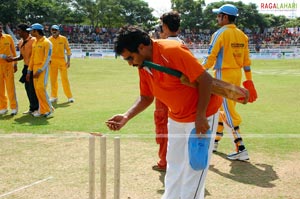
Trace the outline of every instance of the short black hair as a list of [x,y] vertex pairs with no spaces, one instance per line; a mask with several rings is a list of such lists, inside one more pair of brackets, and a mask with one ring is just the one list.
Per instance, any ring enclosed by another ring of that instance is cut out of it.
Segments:
[[22,23],[18,25],[17,28],[23,31],[25,31],[29,33],[31,31],[25,30],[30,27],[26,24]]
[[180,14],[176,11],[169,11],[171,12],[164,13],[160,18],[163,24],[166,24],[170,31],[175,32],[177,32],[179,30],[180,24]]
[[151,39],[147,32],[146,32],[142,29],[136,26],[132,25],[125,25],[119,29],[114,40],[114,51],[119,55],[126,49],[131,52],[138,53],[138,47],[140,44],[149,45],[151,44]]
[[229,22],[233,23],[233,21],[234,23],[237,17],[232,15],[229,15],[225,13],[221,13],[219,14],[225,15],[229,16],[228,17]]

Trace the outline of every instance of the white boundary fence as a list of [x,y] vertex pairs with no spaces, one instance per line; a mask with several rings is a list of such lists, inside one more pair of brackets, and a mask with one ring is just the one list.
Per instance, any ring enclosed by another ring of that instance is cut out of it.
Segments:
[[[115,58],[115,54],[113,50],[113,45],[111,44],[102,45],[96,44],[70,44],[70,45],[72,49],[72,57],[75,58],[100,58],[111,59]],[[300,46],[285,46],[285,48],[276,46],[270,46],[270,48],[266,49],[260,49],[260,52],[251,51],[250,55],[251,59],[300,59]],[[208,48],[203,49],[199,48],[192,48],[191,50],[195,56],[199,59],[203,59],[207,54]]]

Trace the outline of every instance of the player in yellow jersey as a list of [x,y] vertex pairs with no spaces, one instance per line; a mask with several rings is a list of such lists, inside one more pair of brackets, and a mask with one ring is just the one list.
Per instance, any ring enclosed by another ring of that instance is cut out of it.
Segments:
[[26,81],[30,81],[30,73],[33,72],[33,81],[35,90],[39,103],[39,110],[34,112],[32,115],[35,117],[39,117],[41,116],[48,117],[53,113],[53,108],[50,101],[46,90],[48,77],[48,73],[49,63],[51,58],[52,52],[52,43],[45,37],[43,32],[44,28],[41,24],[35,23],[31,27],[27,29],[31,34],[32,36],[36,37],[36,41],[33,42],[31,59],[30,60],[26,77]]
[[[238,9],[233,4],[226,4],[217,9],[213,9],[213,12],[217,14],[217,23],[222,27],[212,35],[210,46],[208,51],[208,55],[204,60],[202,64],[207,69],[214,67],[214,73],[216,78],[240,86],[242,78],[242,73],[241,69],[243,69],[245,74],[246,80],[244,83],[245,88],[249,90],[250,95],[249,102],[252,102],[256,100],[257,96],[252,80],[252,75],[250,66],[251,62],[249,57],[248,38],[241,30],[237,28],[234,22],[238,14]],[[237,150],[226,157],[232,160],[249,160],[248,152],[244,145],[242,137],[240,135],[240,128],[239,126],[242,120],[235,108],[237,102],[223,98],[221,113],[224,117],[220,117],[217,131],[215,141],[214,151],[216,151],[219,141],[223,135],[224,123],[228,124],[232,131],[235,145]]]
[[18,111],[18,106],[15,88],[14,79],[14,74],[17,70],[17,62],[11,63],[13,62],[8,62],[6,59],[11,56],[16,56],[16,51],[15,47],[14,42],[11,36],[7,34],[3,34],[3,25],[1,21],[0,23],[0,115],[3,115],[7,113],[8,104],[6,95],[5,94],[5,90],[6,90],[10,105],[11,111],[11,115],[16,115]]
[[54,24],[51,28],[51,34],[53,35],[48,38],[52,42],[53,46],[53,51],[50,64],[50,72],[51,92],[51,96],[50,101],[53,102],[57,102],[58,96],[58,71],[60,71],[62,84],[64,93],[68,99],[68,102],[73,102],[75,101],[72,95],[68,78],[68,70],[70,66],[71,49],[70,49],[68,41],[66,37],[61,35],[60,36],[59,26]]

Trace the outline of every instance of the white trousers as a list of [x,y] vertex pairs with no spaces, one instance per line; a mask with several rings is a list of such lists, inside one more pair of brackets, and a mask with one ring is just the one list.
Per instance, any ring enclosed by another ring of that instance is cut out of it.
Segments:
[[[168,123],[168,137],[167,160],[167,170],[165,178],[165,192],[161,199],[204,199],[205,187],[205,181],[209,166],[203,170],[196,171],[192,169],[189,163],[188,146],[188,141],[190,133],[195,126],[195,122],[187,123],[180,123],[173,120],[169,118]],[[208,120],[210,127],[211,133],[209,150],[208,151],[208,165],[209,163],[213,148],[214,140],[218,123],[218,119],[219,111],[217,113],[209,117]]]

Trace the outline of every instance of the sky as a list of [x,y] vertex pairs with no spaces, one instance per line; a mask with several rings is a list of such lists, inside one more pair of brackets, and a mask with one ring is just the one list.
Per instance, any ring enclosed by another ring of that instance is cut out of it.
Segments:
[[[247,4],[251,2],[256,4],[258,8],[259,12],[269,14],[280,15],[284,15],[287,17],[291,18],[300,17],[300,4],[299,0],[246,0],[242,0],[243,3]],[[146,2],[155,10],[153,14],[158,17],[163,13],[169,11],[171,6],[170,0],[143,0]],[[217,2],[220,0],[205,0],[205,3],[208,4],[213,2]],[[275,3],[278,7],[282,6],[280,7],[282,8],[278,9],[273,8]],[[237,2],[241,0],[239,0],[232,0],[230,1]],[[262,6],[263,3],[263,8]]]

